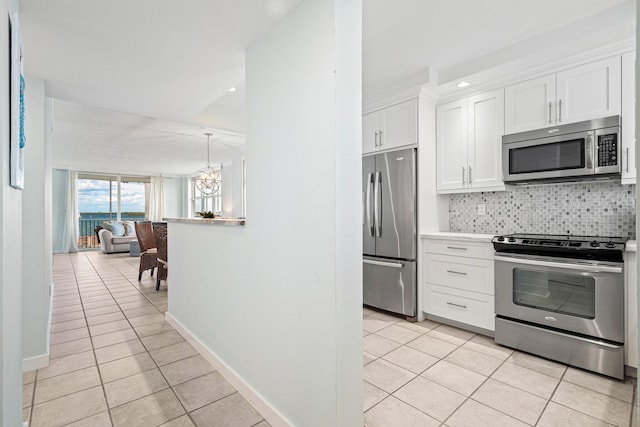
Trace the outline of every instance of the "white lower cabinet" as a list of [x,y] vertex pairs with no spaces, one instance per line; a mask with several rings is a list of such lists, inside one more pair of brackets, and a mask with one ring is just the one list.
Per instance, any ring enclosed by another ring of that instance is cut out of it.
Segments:
[[628,366],[638,368],[638,311],[637,288],[637,259],[636,252],[625,252],[625,299],[626,303],[625,328],[626,335],[625,342],[625,364]]
[[423,293],[423,310],[426,314],[494,332],[494,270],[493,249],[490,242],[481,242],[474,240],[450,240],[426,238],[424,242],[422,285]]
[[493,331],[495,329],[494,324],[494,299],[493,295],[488,295],[475,292],[464,291],[460,289],[430,284],[425,288],[426,313],[440,317]]

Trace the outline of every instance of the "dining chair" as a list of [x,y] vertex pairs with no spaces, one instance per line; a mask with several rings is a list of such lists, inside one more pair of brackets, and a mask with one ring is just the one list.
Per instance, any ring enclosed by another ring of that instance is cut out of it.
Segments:
[[157,263],[156,259],[157,257],[157,251],[153,233],[151,221],[137,221],[135,224],[135,229],[141,252],[140,259],[138,281],[140,281],[142,277],[142,273],[146,270],[151,269],[150,275],[153,276]]
[[152,225],[154,238],[157,249],[157,264],[156,287],[156,291],[160,289],[160,282],[167,279],[168,267],[168,258],[167,254],[168,250],[167,245],[167,222],[154,222]]

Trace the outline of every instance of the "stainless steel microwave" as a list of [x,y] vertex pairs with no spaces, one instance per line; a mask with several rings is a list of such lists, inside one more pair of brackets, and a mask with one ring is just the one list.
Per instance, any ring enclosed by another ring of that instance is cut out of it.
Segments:
[[541,180],[554,181],[571,181],[581,179],[617,178],[621,175],[620,148],[620,116],[610,116],[610,117],[502,136],[502,147],[503,178],[505,183],[522,184]]

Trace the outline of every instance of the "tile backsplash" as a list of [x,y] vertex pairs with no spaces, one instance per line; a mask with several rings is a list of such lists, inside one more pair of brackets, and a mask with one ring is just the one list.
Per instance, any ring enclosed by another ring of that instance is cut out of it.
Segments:
[[[450,195],[449,208],[450,231],[459,232],[499,234],[518,233],[571,234],[577,235],[614,236],[635,238],[635,185],[622,185],[618,182],[607,182],[561,183],[522,187],[513,187],[510,191],[455,194]],[[486,204],[486,215],[478,215],[478,204]]]

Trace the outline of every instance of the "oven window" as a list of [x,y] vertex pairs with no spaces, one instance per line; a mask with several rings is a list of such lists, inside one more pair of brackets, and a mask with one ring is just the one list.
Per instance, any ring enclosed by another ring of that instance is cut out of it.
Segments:
[[595,281],[593,277],[550,272],[542,272],[516,268],[513,273],[513,302],[517,305],[529,307],[536,309],[590,319],[595,319]]
[[585,138],[581,138],[573,140],[509,149],[509,174],[516,174],[560,170],[569,169],[577,169],[585,167]]

